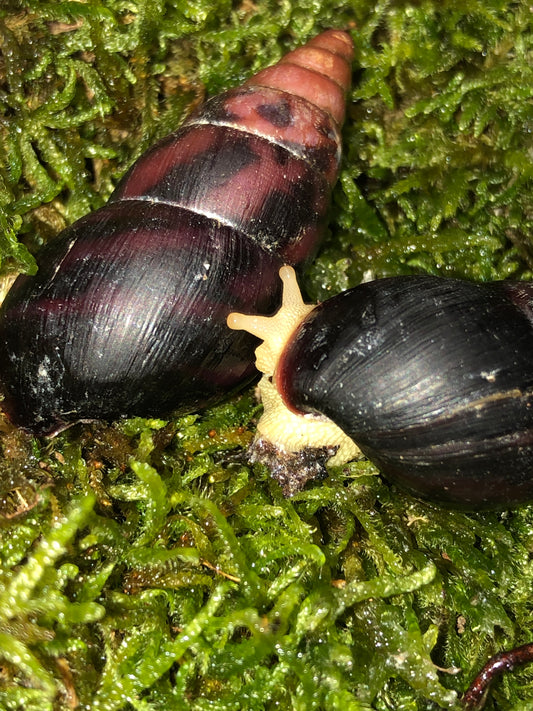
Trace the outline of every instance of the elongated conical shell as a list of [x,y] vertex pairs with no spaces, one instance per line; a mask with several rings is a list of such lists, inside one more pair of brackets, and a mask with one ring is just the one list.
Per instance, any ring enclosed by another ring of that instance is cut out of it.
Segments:
[[339,131],[350,74],[351,40],[344,32],[328,31],[285,58],[276,69],[260,73],[246,84],[210,100],[187,124],[148,150],[127,173],[105,207],[74,224],[40,253],[38,276],[18,278],[0,311],[0,376],[5,409],[12,421],[38,432],[51,432],[81,419],[112,419],[121,415],[163,415],[172,411],[187,412],[215,401],[254,377],[253,350],[257,340],[247,334],[229,331],[224,324],[230,310],[270,311],[281,298],[277,272],[282,263],[300,264],[315,252],[324,224],[331,186],[336,176],[340,152]]

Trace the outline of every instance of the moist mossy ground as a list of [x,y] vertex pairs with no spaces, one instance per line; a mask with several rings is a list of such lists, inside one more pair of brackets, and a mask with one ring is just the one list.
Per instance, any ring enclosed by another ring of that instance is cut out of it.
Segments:
[[[108,425],[78,425],[50,441],[32,438],[4,423],[0,435],[0,708],[9,710],[288,709],[311,711],[460,708],[456,699],[491,653],[533,640],[533,507],[481,514],[455,512],[418,502],[387,484],[366,460],[329,471],[329,476],[288,501],[262,466],[250,466],[246,454],[259,410],[251,391],[206,412],[169,421],[135,419]],[[4,274],[35,271],[34,253],[66,225],[105,202],[118,178],[151,142],[173,129],[204,96],[237,84],[322,29],[333,26],[351,29],[355,43],[354,81],[345,129],[343,172],[334,193],[329,236],[304,277],[309,297],[320,300],[365,278],[408,273],[429,273],[484,280],[533,277],[532,219],[533,39],[531,6],[523,2],[385,2],[173,0],[64,2],[4,0],[0,9],[0,264]],[[510,673],[494,686],[486,709],[524,709],[533,706],[533,664]]]

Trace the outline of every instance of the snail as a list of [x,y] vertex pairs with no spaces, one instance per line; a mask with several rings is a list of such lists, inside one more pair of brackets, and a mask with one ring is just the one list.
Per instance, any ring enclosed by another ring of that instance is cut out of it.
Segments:
[[237,309],[273,310],[280,302],[278,271],[284,262],[299,266],[316,253],[340,159],[340,129],[344,116],[345,96],[351,79],[352,40],[345,31],[328,30],[239,86],[211,99],[182,127],[150,148],[127,172],[104,207],[74,223],[40,252],[38,276],[18,276],[0,310],[0,375],[4,409],[12,423],[40,434],[52,434],[79,420],[109,420],[132,415],[156,416],[194,411],[218,400],[254,378],[253,350],[258,341],[246,333],[229,332],[225,324],[228,312]]
[[265,341],[256,351],[258,369],[264,373],[259,388],[266,409],[258,425],[251,459],[266,462],[288,496],[301,489],[308,480],[323,474],[324,463],[342,464],[363,453],[376,464],[385,477],[421,499],[468,509],[507,507],[533,499],[533,284],[514,282],[474,283],[456,279],[427,276],[392,277],[364,283],[314,306],[303,303],[292,267],[286,266],[279,271],[284,285],[283,306],[273,318],[231,313],[227,324],[233,329],[244,329]]

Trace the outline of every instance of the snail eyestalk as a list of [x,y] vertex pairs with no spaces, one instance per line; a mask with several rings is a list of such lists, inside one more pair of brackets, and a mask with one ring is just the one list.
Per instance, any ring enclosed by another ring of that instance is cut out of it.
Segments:
[[269,377],[273,375],[278,361],[285,346],[296,328],[313,309],[314,305],[304,303],[297,281],[295,271],[292,267],[285,265],[280,269],[279,274],[283,284],[282,306],[274,316],[268,317],[256,315],[247,315],[240,313],[230,313],[227,322],[229,327],[234,330],[244,330],[262,339],[264,343],[255,350],[256,360],[256,367],[265,375]]
[[288,407],[275,384],[276,368],[284,350],[296,330],[316,306],[304,303],[293,268],[286,265],[279,272],[283,285],[282,306],[276,314],[270,317],[230,313],[226,322],[231,329],[245,330],[262,339],[263,343],[256,350],[256,366],[264,374],[258,386],[264,408],[264,412],[258,423],[256,437],[252,445],[251,460],[266,464],[282,487],[284,494],[290,496],[302,489],[308,480],[325,476],[325,464],[340,465],[361,455],[359,448],[338,426],[325,416],[299,413]]

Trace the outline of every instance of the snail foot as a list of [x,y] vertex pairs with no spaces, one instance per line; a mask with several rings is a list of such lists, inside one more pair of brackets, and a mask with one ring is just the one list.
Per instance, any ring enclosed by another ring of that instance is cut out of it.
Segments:
[[307,447],[295,452],[288,451],[280,448],[265,438],[259,437],[252,444],[250,448],[250,462],[255,463],[261,463],[268,467],[272,476],[280,485],[285,497],[290,498],[302,490],[308,481],[323,480],[327,476],[326,462],[334,456],[339,448],[338,446]]

